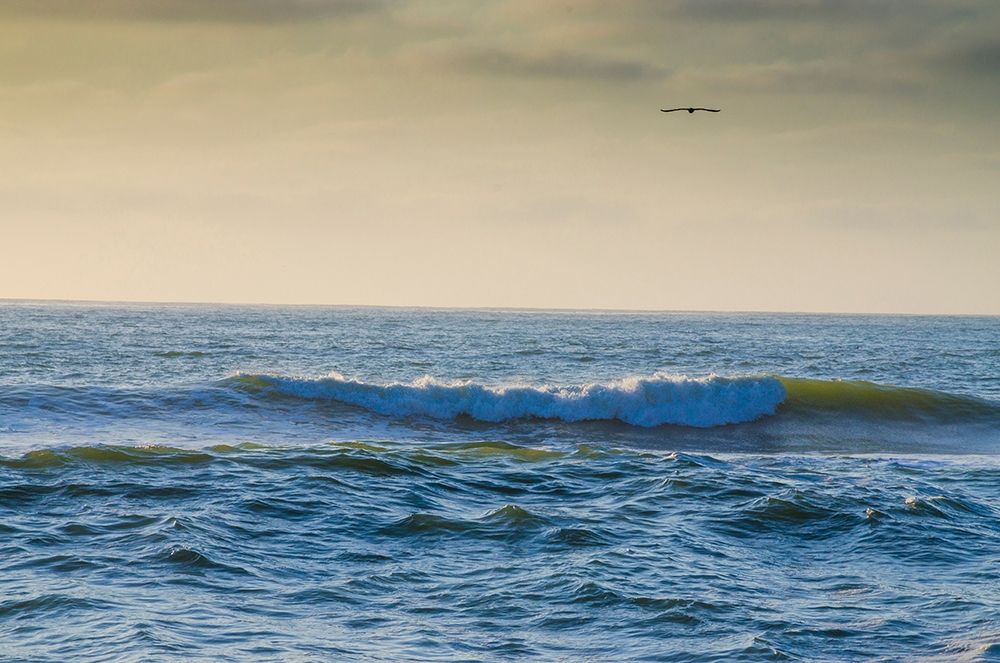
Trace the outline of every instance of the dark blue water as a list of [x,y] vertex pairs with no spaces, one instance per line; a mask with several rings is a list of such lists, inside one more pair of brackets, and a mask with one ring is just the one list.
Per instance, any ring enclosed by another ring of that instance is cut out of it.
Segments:
[[3,660],[741,660],[990,660],[1000,655],[1000,319],[971,318],[416,311],[365,309],[109,306],[8,303],[0,306],[0,654]]

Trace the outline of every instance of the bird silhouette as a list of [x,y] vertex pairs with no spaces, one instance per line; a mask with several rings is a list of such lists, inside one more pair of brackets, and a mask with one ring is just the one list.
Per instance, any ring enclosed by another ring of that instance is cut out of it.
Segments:
[[683,108],[660,109],[661,111],[666,113],[680,111],[687,111],[690,115],[696,111],[702,111],[716,113],[721,111],[721,109],[716,109],[697,107],[681,107]]

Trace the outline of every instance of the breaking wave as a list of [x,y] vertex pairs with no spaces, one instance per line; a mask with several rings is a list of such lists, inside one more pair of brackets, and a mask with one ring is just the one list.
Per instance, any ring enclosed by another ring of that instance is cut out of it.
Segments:
[[240,374],[224,381],[223,385],[260,396],[338,402],[392,417],[422,416],[439,419],[471,418],[478,421],[495,423],[534,418],[568,422],[615,421],[646,428],[670,424],[701,428],[746,423],[777,414],[802,420],[825,415],[865,420],[908,421],[943,424],[1000,424],[1000,403],[971,396],[858,381],[792,378],[780,376],[700,377],[657,375],[575,385],[488,385],[470,381],[442,381],[429,376],[407,383],[369,383],[334,373],[324,377],[306,378],[264,374]]
[[360,407],[387,416],[425,416],[442,419],[452,419],[464,416],[486,422],[499,422],[527,418],[550,419],[571,422],[602,420],[623,422],[634,426],[651,427],[670,424],[704,428],[752,421],[774,413],[786,397],[786,389],[780,380],[771,376],[697,378],[661,375],[629,378],[603,383],[564,386],[554,385],[539,386],[513,385],[491,386],[467,381],[447,382],[425,377],[410,383],[373,384],[346,378],[338,373],[320,378],[295,378],[272,375],[238,375],[230,380],[242,390],[266,391],[296,398],[334,401]]

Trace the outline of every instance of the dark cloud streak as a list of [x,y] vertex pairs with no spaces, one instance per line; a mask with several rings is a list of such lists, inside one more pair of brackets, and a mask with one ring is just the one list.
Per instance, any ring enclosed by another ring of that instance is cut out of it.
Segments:
[[960,2],[928,2],[924,0],[758,0],[753,2],[745,0],[676,0],[660,6],[657,11],[675,17],[726,22],[767,21],[842,21],[849,22],[900,19],[931,20],[969,17],[976,13]]
[[840,64],[820,61],[802,63],[790,62],[761,65],[739,66],[700,74],[684,73],[678,74],[682,79],[698,81],[709,84],[718,89],[765,94],[814,94],[878,96],[913,96],[925,90],[927,81],[915,73],[853,63]]
[[262,23],[345,17],[382,11],[390,4],[390,0],[0,0],[0,16],[53,20],[126,20],[146,21]]
[[938,62],[957,72],[996,77],[1000,77],[1000,40],[969,44],[956,48],[940,57]]
[[579,52],[559,51],[532,53],[493,48],[458,50],[445,57],[446,63],[458,70],[473,73],[501,76],[547,79],[574,79],[625,82],[663,79],[669,75],[669,70],[640,60],[621,59]]

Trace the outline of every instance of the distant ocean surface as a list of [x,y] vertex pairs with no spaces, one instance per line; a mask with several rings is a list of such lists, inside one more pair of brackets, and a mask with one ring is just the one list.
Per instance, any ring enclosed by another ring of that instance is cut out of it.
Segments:
[[0,661],[640,660],[645,661],[812,660],[1000,660],[1000,318],[678,313],[625,313],[41,303],[0,301]]

